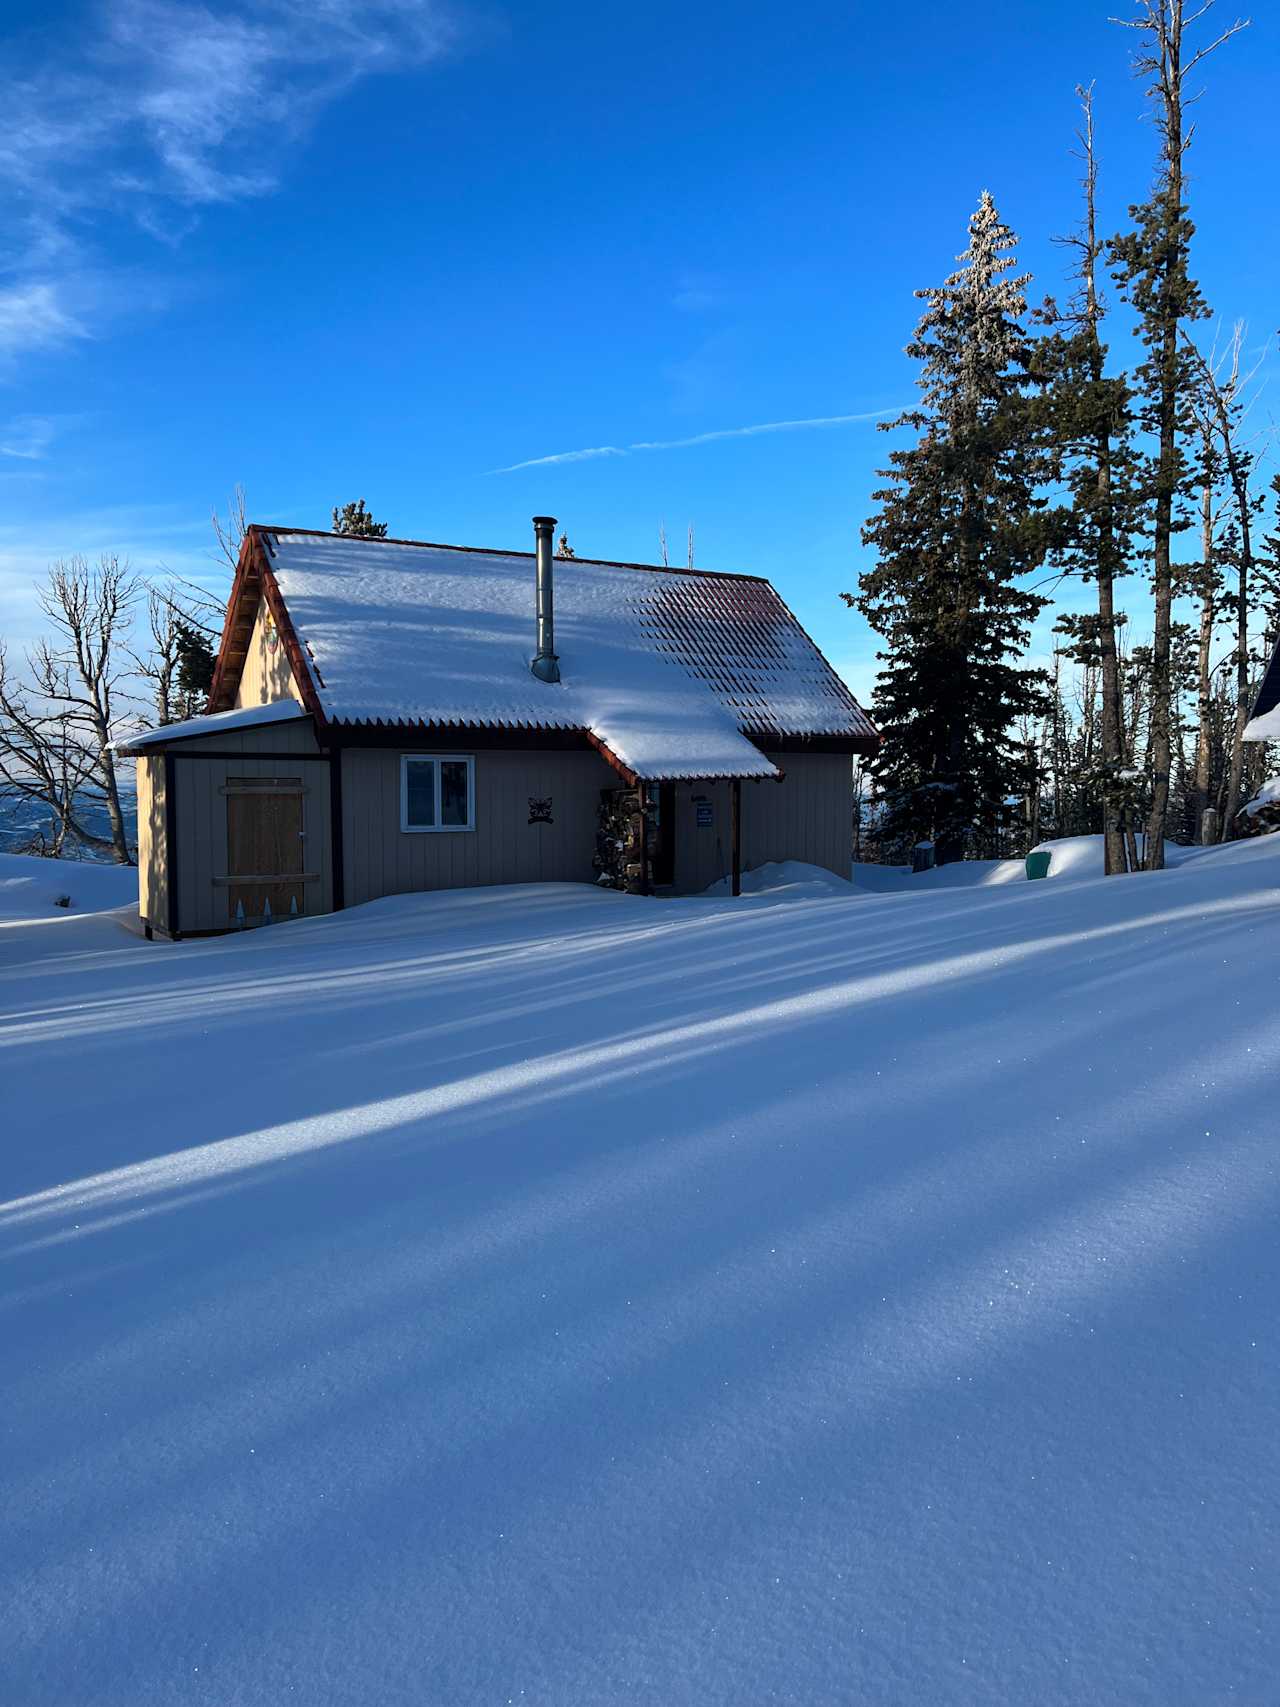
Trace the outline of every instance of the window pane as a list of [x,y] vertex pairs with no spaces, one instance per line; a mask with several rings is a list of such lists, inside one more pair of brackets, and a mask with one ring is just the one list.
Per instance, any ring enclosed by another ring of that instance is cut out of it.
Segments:
[[416,827],[435,827],[435,762],[431,760],[408,760],[406,764],[406,823]]
[[441,765],[441,823],[446,826],[466,826],[470,820],[468,796],[468,765],[461,761],[443,761]]

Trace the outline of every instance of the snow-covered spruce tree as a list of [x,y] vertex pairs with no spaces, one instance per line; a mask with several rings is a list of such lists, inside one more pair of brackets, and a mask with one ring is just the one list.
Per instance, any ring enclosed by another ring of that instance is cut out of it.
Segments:
[[356,503],[348,503],[339,509],[336,505],[332,512],[332,533],[365,538],[386,538],[389,525],[385,522],[377,522],[366,508],[365,501],[362,497]]
[[901,841],[932,840],[939,862],[995,849],[1030,781],[1027,749],[1013,725],[1043,708],[1043,674],[1016,664],[1043,600],[1022,586],[1022,577],[1042,561],[1048,544],[1044,502],[1036,492],[1047,466],[1038,425],[1028,402],[1030,346],[1024,323],[1026,278],[1011,276],[1016,237],[1002,222],[990,193],[984,192],[969,225],[970,242],[957,270],[942,286],[915,293],[928,304],[907,353],[920,363],[921,404],[885,426],[915,428],[917,444],[890,454],[886,486],[872,494],[881,507],[863,529],[863,541],[877,551],[877,567],[862,576],[857,595],[843,595],[887,642],[872,704],[885,741],[872,767],[885,804],[886,837]]

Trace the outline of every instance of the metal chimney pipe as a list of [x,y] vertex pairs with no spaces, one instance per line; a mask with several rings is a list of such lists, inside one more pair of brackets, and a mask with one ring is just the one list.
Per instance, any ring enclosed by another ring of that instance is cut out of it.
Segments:
[[554,644],[553,533],[557,518],[546,516],[534,516],[533,523],[535,534],[536,577],[536,623],[537,651],[531,665],[532,673],[540,680],[551,683],[560,682],[560,671]]

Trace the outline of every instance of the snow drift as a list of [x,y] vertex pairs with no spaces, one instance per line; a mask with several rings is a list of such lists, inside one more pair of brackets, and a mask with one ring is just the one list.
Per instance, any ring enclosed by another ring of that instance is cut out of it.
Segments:
[[145,944],[113,913],[13,922],[0,932],[0,1020],[6,1112],[0,1237],[5,1338],[0,1510],[1,1699],[31,1707],[432,1702],[1024,1704],[1268,1702],[1280,1672],[1277,1300],[1278,844],[1267,840],[1219,850],[1151,877],[862,891],[655,902],[572,887],[467,891],[381,901],[346,914],[207,943]]

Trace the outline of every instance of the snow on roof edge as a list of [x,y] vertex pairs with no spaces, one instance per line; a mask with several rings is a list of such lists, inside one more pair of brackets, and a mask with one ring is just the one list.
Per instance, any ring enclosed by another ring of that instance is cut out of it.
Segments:
[[1280,740],[1280,704],[1267,711],[1251,719],[1246,725],[1242,733],[1242,740],[1250,743]]
[[273,724],[309,715],[307,708],[295,699],[287,698],[252,707],[243,707],[224,712],[206,715],[142,731],[135,735],[121,738],[112,743],[115,752],[126,755],[144,747],[164,744],[171,741],[219,733],[228,730]]

